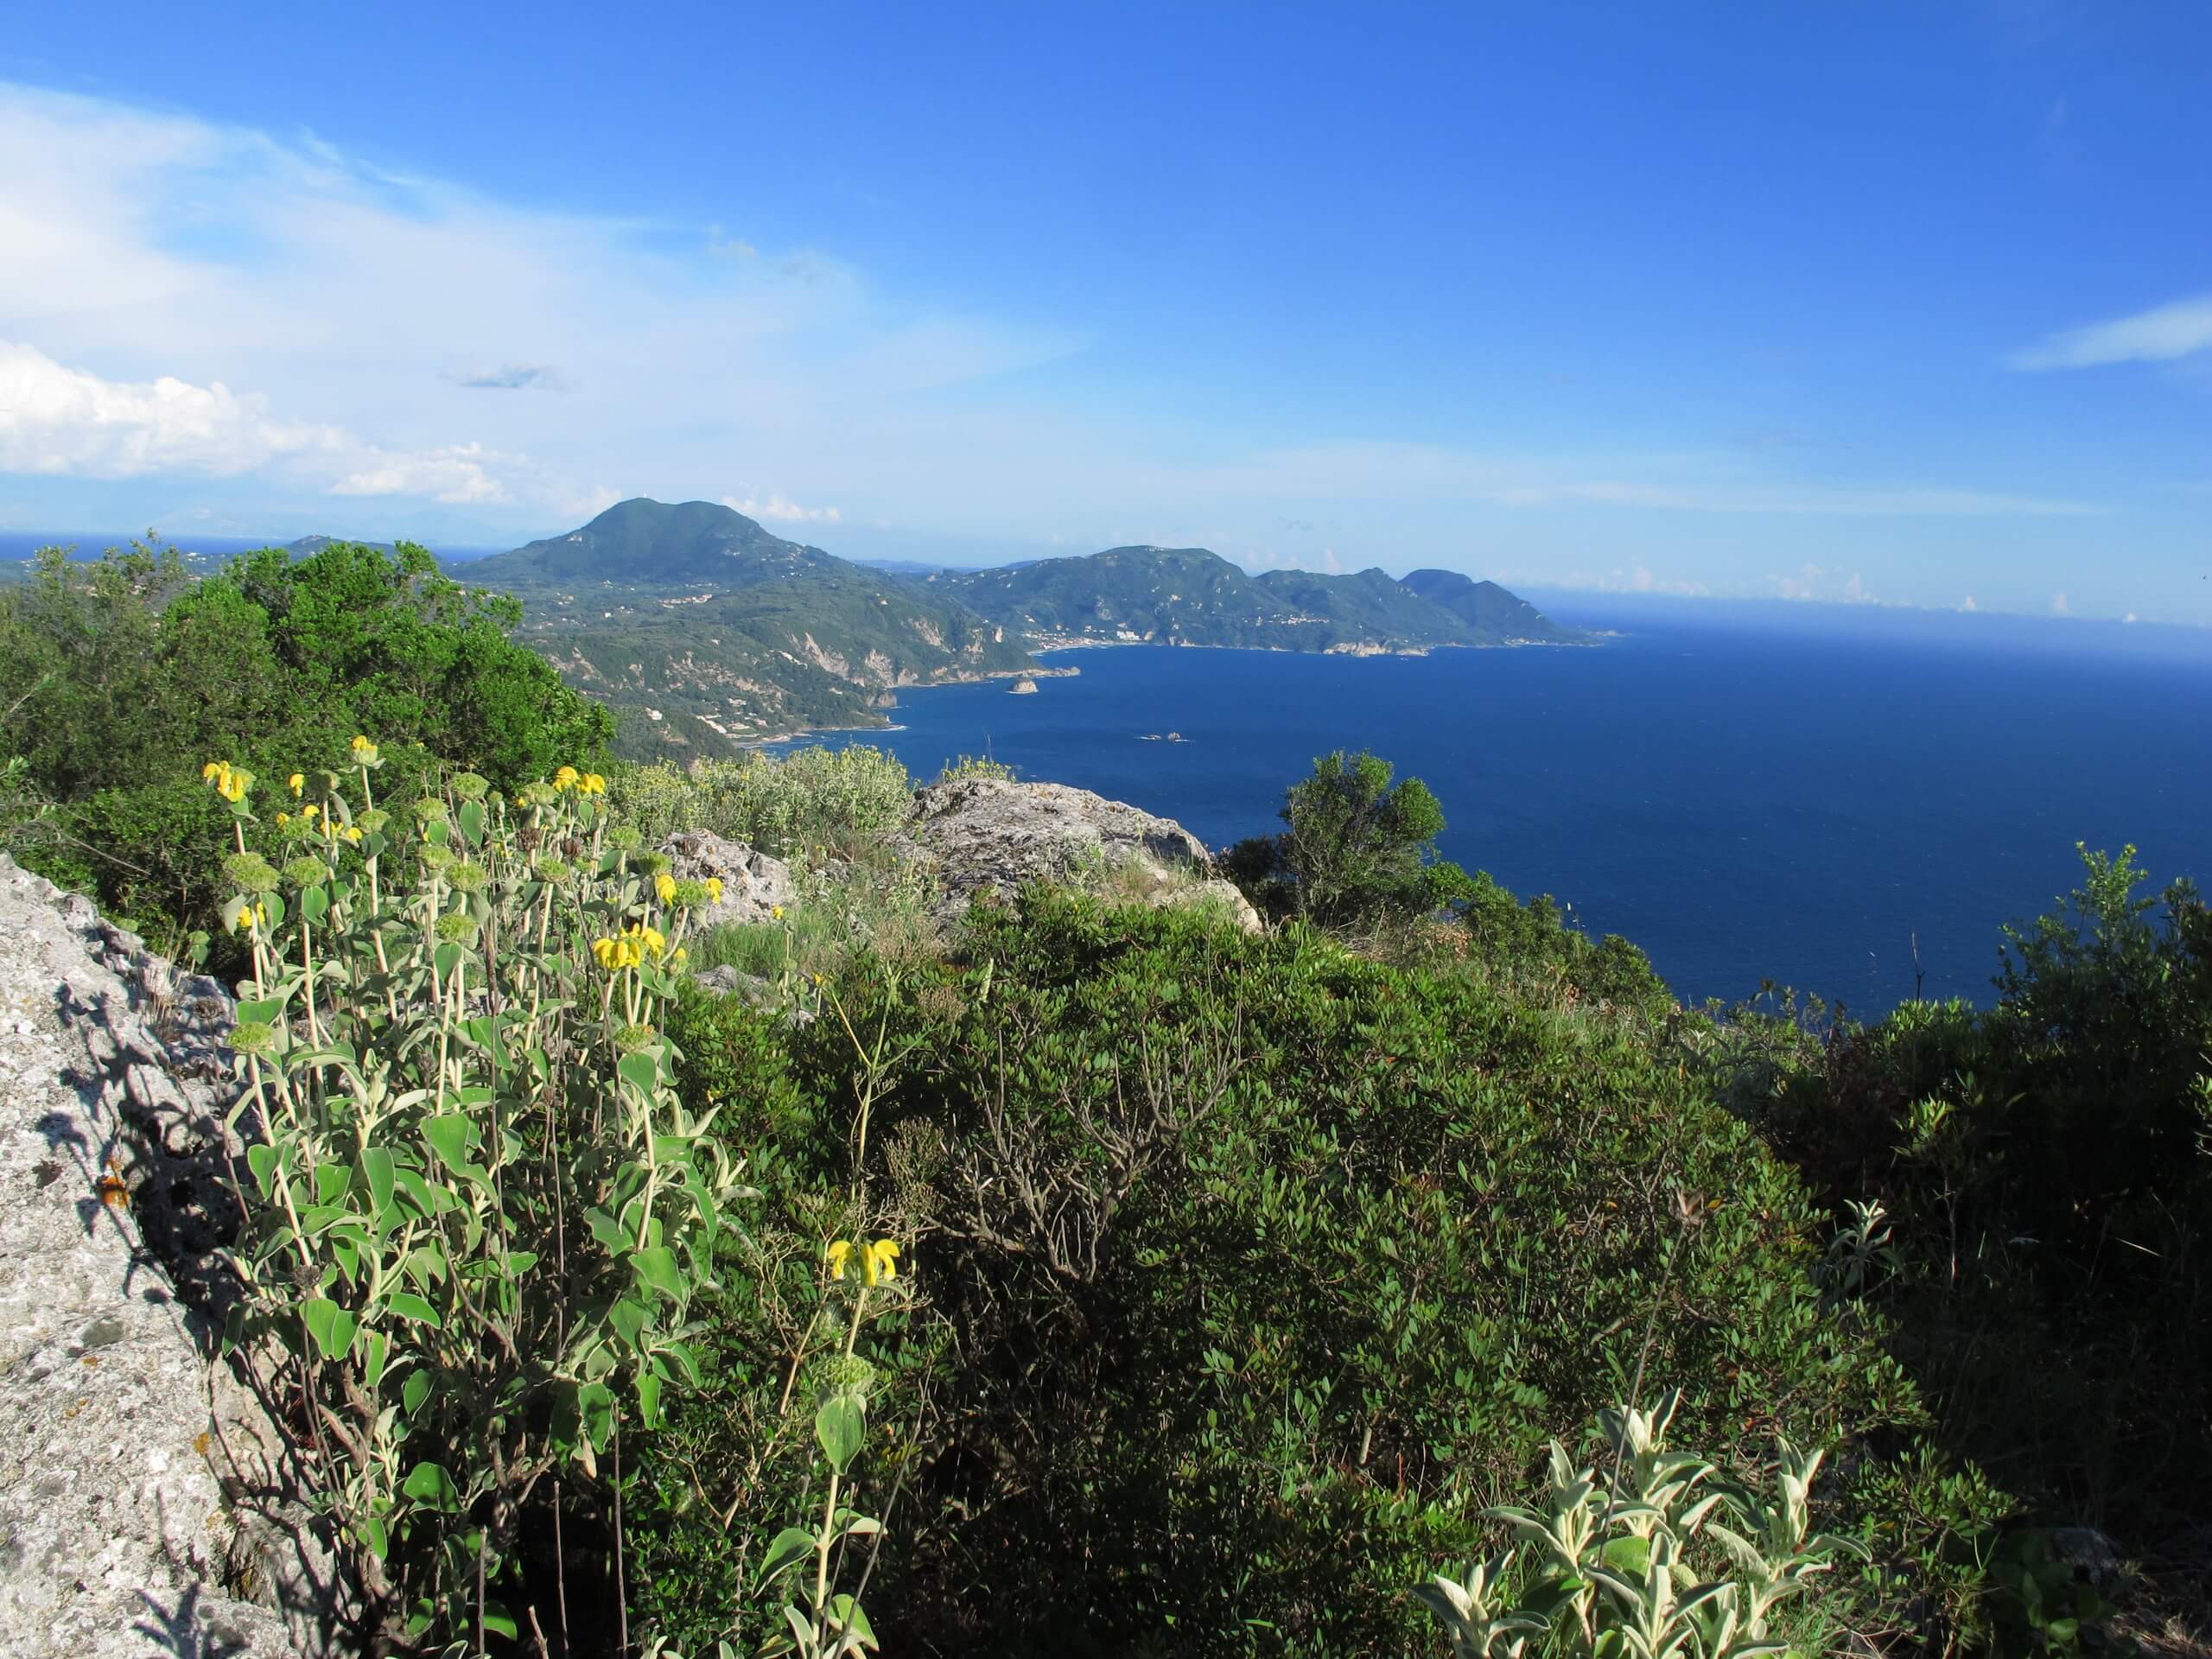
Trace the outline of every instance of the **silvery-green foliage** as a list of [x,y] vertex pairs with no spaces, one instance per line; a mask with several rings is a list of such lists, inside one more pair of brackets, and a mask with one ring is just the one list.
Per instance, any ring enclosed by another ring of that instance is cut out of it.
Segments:
[[1672,1395],[1656,1408],[1601,1412],[1598,1426],[1606,1450],[1601,1462],[1580,1469],[1560,1442],[1551,1443],[1548,1484],[1538,1506],[1503,1506],[1485,1512],[1510,1526],[1519,1540],[1501,1555],[1471,1565],[1462,1579],[1437,1575],[1415,1592],[1441,1623],[1456,1659],[1519,1659],[1524,1652],[1592,1659],[1749,1659],[1791,1650],[1771,1617],[1780,1603],[1804,1590],[1856,1542],[1811,1532],[1810,1489],[1823,1457],[1779,1440],[1770,1491],[1732,1480],[1707,1459],[1666,1449],[1665,1434],[1677,1401]]
[[[516,1639],[526,1613],[497,1600],[534,1491],[574,1478],[588,1492],[623,1424],[656,1426],[665,1395],[700,1381],[690,1313],[739,1186],[739,1162],[673,1085],[673,1054],[656,1023],[681,969],[688,910],[607,836],[599,778],[568,768],[509,800],[464,773],[449,799],[426,796],[401,821],[373,804],[377,746],[358,737],[352,775],[296,774],[257,815],[249,774],[215,761],[207,770],[237,818],[226,919],[252,955],[232,1041],[243,1092],[232,1119],[252,1123],[238,1198],[248,1219],[233,1256],[242,1290],[232,1336],[276,1364],[277,1385],[297,1392],[308,1477],[321,1506],[359,1549],[362,1580],[407,1643]],[[264,815],[289,852],[282,872],[243,845]],[[411,877],[393,874],[401,836],[420,849]]]
[[1890,1214],[1878,1198],[1847,1203],[1851,1218],[1833,1235],[1824,1258],[1814,1274],[1830,1306],[1856,1301],[1897,1265]]

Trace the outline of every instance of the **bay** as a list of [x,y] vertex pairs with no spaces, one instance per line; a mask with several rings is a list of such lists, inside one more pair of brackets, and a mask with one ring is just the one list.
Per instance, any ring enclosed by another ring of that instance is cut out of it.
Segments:
[[2076,842],[2112,849],[2131,841],[2159,880],[2212,868],[2212,641],[2199,632],[1913,613],[1815,615],[1832,607],[1698,606],[1553,596],[1541,602],[1560,620],[1620,631],[1598,647],[1440,652],[1425,658],[1347,658],[1254,652],[1125,647],[1067,652],[1046,659],[1081,674],[1039,679],[1033,697],[995,683],[902,692],[896,730],[813,739],[880,744],[925,779],[959,754],[990,754],[1027,779],[1069,783],[1177,818],[1211,845],[1274,829],[1284,788],[1331,748],[1370,748],[1435,790],[1449,822],[1443,852],[1522,893],[1553,893],[1590,933],[1621,933],[1644,949],[1679,996],[1741,1000],[1772,980],[1875,1015],[1916,992],[1989,1001],[2003,924],[2035,916],[2077,881]]

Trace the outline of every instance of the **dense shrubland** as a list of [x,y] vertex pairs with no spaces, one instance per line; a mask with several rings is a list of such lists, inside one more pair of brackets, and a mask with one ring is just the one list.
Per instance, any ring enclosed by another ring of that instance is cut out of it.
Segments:
[[[868,1599],[874,1622],[932,1651],[1392,1651],[1415,1643],[1426,1617],[1403,1593],[1440,1564],[1490,1548],[1484,1507],[1521,1497],[1547,1443],[1663,1377],[1683,1387],[1677,1430],[1733,1459],[1756,1462],[1777,1433],[1895,1452],[1910,1444],[1920,1408],[1872,1321],[1833,1318],[1812,1274],[1825,1230],[1792,1174],[1673,1069],[1607,1022],[1514,1002],[1470,976],[1380,965],[1304,929],[1252,940],[1201,918],[1043,893],[1014,910],[980,913],[946,960],[858,963],[833,992],[843,1014],[786,1033],[776,1015],[701,997],[675,1011],[680,1087],[758,1103],[755,1177],[802,1238],[847,1201],[855,1046],[895,1057],[872,1115],[878,1229],[908,1241],[918,1295],[871,1338],[890,1432],[860,1468],[899,1499]],[[658,1510],[638,1504],[640,1593],[685,1641],[757,1639],[773,1626],[728,1548],[726,1517],[789,1508],[811,1465],[803,1436],[760,1459],[764,1406],[802,1340],[815,1249],[764,1262],[760,1236],[729,1238],[713,1324],[721,1365],[751,1405],[702,1395],[646,1455]],[[1929,1522],[1878,1491],[1865,1450],[1855,1482],[1828,1498],[1839,1516],[1889,1526],[1883,1560],[1933,1542]]]
[[[1828,1019],[1816,1007],[1748,1013],[1708,1036],[1706,1063],[1725,1099],[1801,1171],[1825,1202],[1879,1206],[1862,1294],[1893,1325],[1891,1347],[1920,1381],[1945,1443],[1976,1460],[2044,1522],[2098,1527],[2162,1573],[2167,1601],[2202,1605],[2212,1586],[2212,1564],[2201,1543],[2205,1484],[2212,1474],[2212,1280],[2204,1252],[2212,1212],[2212,919],[2188,882],[2146,897],[2130,849],[2115,857],[2084,851],[2084,884],[2052,914],[2007,931],[1993,1007],[1911,1002],[1871,1026]],[[1996,1560],[1991,1613],[2019,1641],[2075,1614],[2075,1586],[2030,1587],[2045,1539],[2031,1530]]]
[[[2164,1611],[2189,1617],[2186,1544],[2212,1465],[2202,1236],[2212,1217],[2212,923],[2185,884],[2146,900],[2131,860],[2094,857],[2067,909],[2010,934],[1992,1007],[1913,1003],[1869,1026],[1796,1004],[1684,1010],[1630,944],[1595,940],[1435,856],[1435,799],[1370,755],[1331,755],[1288,792],[1283,833],[1243,844],[1229,863],[1276,926],[1250,938],[1210,915],[1116,905],[1113,882],[1028,893],[938,930],[929,876],[889,849],[911,784],[894,760],[863,748],[676,770],[605,763],[606,719],[506,641],[509,612],[452,588],[414,556],[340,547],[303,562],[259,555],[198,586],[150,550],[39,572],[5,599],[10,844],[138,918],[209,929],[240,990],[244,1207],[236,1338],[299,1438],[329,1529],[357,1549],[388,1642],[450,1652],[900,1653],[1633,1654],[2073,1649],[2109,1643],[2106,1600],[2063,1560],[2054,1527],[2093,1524],[2149,1564]],[[672,880],[655,843],[703,828],[791,858],[798,897],[758,927],[696,931],[704,886]],[[702,990],[691,969],[728,963],[766,982],[744,997]]]

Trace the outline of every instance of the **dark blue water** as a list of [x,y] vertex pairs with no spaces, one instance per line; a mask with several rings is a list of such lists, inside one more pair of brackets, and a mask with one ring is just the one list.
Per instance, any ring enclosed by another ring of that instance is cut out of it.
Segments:
[[[2212,874],[2212,644],[2163,629],[2159,648],[2105,647],[2085,629],[1972,618],[1778,632],[1710,611],[1640,607],[1631,615],[1573,614],[1567,620],[1634,627],[1599,648],[1439,652],[1431,658],[1354,659],[1265,652],[1130,648],[1075,651],[1047,659],[1083,671],[1016,697],[1000,683],[903,693],[896,733],[854,734],[891,749],[919,776],[961,753],[990,753],[1029,779],[1071,783],[1171,816],[1213,844],[1273,829],[1284,788],[1329,748],[1368,747],[1430,784],[1447,815],[1446,855],[1522,893],[1554,893],[1591,933],[1619,932],[1641,945],[1681,996],[1745,998],[1768,977],[1875,1014],[1915,992],[1914,938],[1926,994],[1988,999],[2002,924],[2037,915],[2076,881],[2075,841],[2113,849],[2132,840],[2156,876]],[[1184,743],[1141,741],[1174,729]]]

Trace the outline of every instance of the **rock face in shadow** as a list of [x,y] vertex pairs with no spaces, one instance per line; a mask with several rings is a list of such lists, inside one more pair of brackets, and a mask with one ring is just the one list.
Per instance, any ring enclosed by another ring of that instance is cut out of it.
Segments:
[[899,840],[902,850],[932,868],[947,893],[940,914],[957,917],[979,892],[1008,897],[1032,881],[1094,886],[1115,898],[1155,906],[1218,905],[1247,931],[1259,931],[1261,921],[1236,887],[1216,875],[1212,859],[1205,844],[1174,821],[1068,785],[971,778],[926,786],[916,792],[912,817]]
[[242,1147],[220,1120],[235,1093],[223,1039],[232,1021],[232,1001],[216,981],[177,973],[77,895],[67,895],[0,855],[0,1652],[16,1659],[223,1654],[249,1659],[348,1651],[339,1626],[352,1602],[296,1501],[283,1442],[239,1377],[208,1360],[229,1281],[217,1250],[230,1239],[237,1206],[219,1173]]

